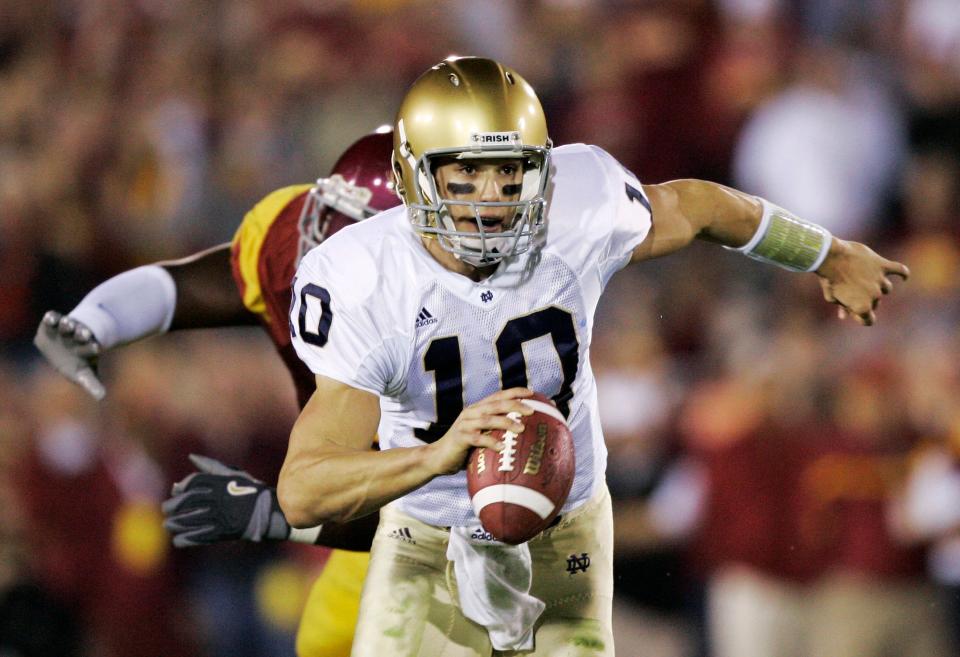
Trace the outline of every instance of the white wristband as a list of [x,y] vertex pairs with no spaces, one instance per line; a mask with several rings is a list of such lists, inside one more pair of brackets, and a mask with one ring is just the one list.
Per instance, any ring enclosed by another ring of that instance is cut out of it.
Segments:
[[167,331],[171,324],[176,306],[176,284],[168,271],[159,265],[147,265],[120,274],[109,279],[95,288],[69,313],[69,317],[80,322],[90,329],[102,348],[107,349]]

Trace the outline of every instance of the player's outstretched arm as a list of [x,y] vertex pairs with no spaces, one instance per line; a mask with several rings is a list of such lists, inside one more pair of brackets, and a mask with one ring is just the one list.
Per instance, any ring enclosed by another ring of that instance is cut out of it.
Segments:
[[351,523],[341,524],[334,523],[303,529],[291,528],[279,506],[276,490],[246,472],[226,465],[212,458],[191,454],[190,460],[198,470],[172,486],[171,497],[161,506],[165,517],[164,526],[171,534],[175,547],[187,547],[236,540],[245,540],[254,542],[286,540],[346,550],[368,551],[377,525],[377,515],[371,515]]
[[97,400],[106,394],[95,369],[98,357],[109,349],[169,330],[249,324],[256,322],[256,316],[245,308],[232,279],[229,244],[224,244],[176,261],[166,261],[129,270],[109,279],[95,288],[66,316],[53,310],[47,312],[41,321],[33,342],[47,360],[62,374],[82,387]]
[[177,293],[176,303],[171,323],[170,330],[250,325],[258,324],[258,317],[246,307],[234,281],[231,266],[230,243],[225,243],[178,260],[156,263],[169,272],[175,284]]
[[884,258],[865,245],[833,237],[826,229],[798,218],[787,211],[767,201],[718,184],[697,180],[679,180],[657,185],[645,185],[644,191],[651,205],[652,227],[646,239],[635,249],[631,261],[635,262],[671,253],[684,247],[697,238],[718,243],[753,258],[799,272],[816,272],[827,301],[839,305],[840,318],[850,316],[863,325],[872,325],[876,320],[875,312],[881,297],[893,290],[891,276],[907,279],[909,271],[905,265]]
[[387,503],[441,475],[454,473],[464,468],[470,448],[477,446],[499,449],[499,442],[487,433],[494,428],[522,432],[522,424],[506,415],[515,412],[525,417],[533,411],[518,400],[533,394],[529,389],[517,388],[500,391],[465,408],[444,436],[434,443],[410,448],[397,448],[377,452],[370,449],[379,423],[380,409],[378,396],[323,376],[317,376],[317,390],[303,410],[292,431],[278,486],[278,499],[287,519],[293,527],[308,527],[329,522],[347,522],[374,512]]

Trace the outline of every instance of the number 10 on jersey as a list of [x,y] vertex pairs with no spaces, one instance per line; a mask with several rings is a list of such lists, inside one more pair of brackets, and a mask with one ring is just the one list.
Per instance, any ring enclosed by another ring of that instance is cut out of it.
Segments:
[[[563,382],[553,400],[566,418],[569,413],[569,402],[573,393],[572,386],[578,371],[579,359],[579,346],[572,313],[555,306],[551,306],[507,321],[491,347],[495,348],[500,368],[502,389],[528,386],[527,367],[523,346],[526,342],[549,335],[558,356]],[[432,339],[424,355],[424,370],[435,373],[437,420],[424,429],[415,429],[415,437],[428,443],[436,441],[447,432],[464,407],[462,359],[459,337],[455,336]]]

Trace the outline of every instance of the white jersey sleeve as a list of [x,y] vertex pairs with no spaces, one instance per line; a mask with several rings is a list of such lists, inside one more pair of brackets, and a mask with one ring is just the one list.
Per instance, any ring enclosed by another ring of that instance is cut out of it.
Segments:
[[613,274],[627,264],[633,251],[648,236],[652,221],[650,205],[637,178],[600,147],[581,144],[571,144],[555,148],[553,156],[554,171],[552,192],[548,204],[546,249],[561,258],[576,271],[580,272],[585,285],[594,287],[597,295],[602,291]]
[[636,176],[622,165],[611,155],[597,146],[589,146],[605,171],[605,178],[609,187],[609,194],[613,202],[608,215],[610,221],[605,227],[605,247],[600,256],[600,270],[604,284],[616,272],[628,264],[633,251],[646,237],[652,225],[652,212],[650,204]]
[[[378,395],[384,395],[394,387],[403,370],[398,362],[397,341],[391,338],[388,320],[372,311],[373,305],[365,303],[379,285],[377,268],[370,253],[345,235],[335,236],[311,251],[302,259],[294,279],[290,321],[292,342],[299,357],[314,373]],[[344,258],[343,250],[351,254]]]

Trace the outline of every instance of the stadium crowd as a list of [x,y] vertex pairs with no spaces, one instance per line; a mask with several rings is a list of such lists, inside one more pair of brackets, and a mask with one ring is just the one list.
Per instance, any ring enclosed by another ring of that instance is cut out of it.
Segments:
[[300,546],[234,544],[174,552],[160,524],[159,502],[190,468],[186,453],[206,453],[274,481],[296,411],[292,388],[264,336],[249,330],[196,332],[131,347],[104,359],[108,399],[99,406],[41,362],[29,341],[45,309],[69,310],[98,281],[129,267],[227,241],[248,207],[277,186],[314,179],[354,137],[391,120],[399,99],[416,74],[452,52],[496,57],[517,67],[541,94],[554,143],[587,142],[607,148],[646,182],[700,176],[762,195],[843,236],[862,239],[913,270],[903,293],[883,303],[879,324],[869,329],[837,321],[812,278],[771,269],[732,254],[700,247],[620,273],[602,303],[592,354],[611,459],[608,476],[616,504],[618,655],[737,656],[954,655],[960,618],[960,144],[960,8],[954,0],[745,0],[329,1],[52,0],[4,3],[0,32],[0,654],[100,657],[292,654],[292,632],[312,573],[322,566],[324,551]]

